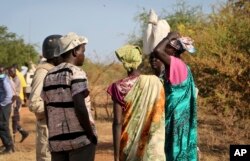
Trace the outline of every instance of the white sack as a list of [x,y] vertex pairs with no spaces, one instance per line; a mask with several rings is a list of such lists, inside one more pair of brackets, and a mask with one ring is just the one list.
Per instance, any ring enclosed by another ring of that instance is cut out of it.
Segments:
[[147,55],[151,53],[156,46],[163,38],[167,36],[167,35],[170,31],[170,27],[166,20],[158,20],[158,17],[154,11],[155,10],[150,10],[149,16],[149,20],[148,25],[143,37],[143,53]]

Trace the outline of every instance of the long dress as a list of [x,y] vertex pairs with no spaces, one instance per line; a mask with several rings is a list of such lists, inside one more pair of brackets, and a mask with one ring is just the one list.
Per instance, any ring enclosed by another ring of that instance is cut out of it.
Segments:
[[124,79],[112,84],[108,89],[108,93],[112,96],[112,99],[120,104],[123,109],[123,120],[121,136],[120,145],[120,161],[165,161],[166,158],[164,150],[165,132],[165,116],[164,112],[165,104],[165,97],[164,88],[160,80],[155,76],[150,76],[142,75],[135,77],[128,77]]
[[[195,85],[192,74],[190,69],[184,62],[180,61],[176,58],[171,57],[171,63],[170,68],[180,68],[178,69],[170,69],[170,77],[169,75],[170,80],[168,79],[165,80],[166,104],[165,115],[166,113],[166,135],[165,150],[168,161],[197,161],[197,120],[196,97],[196,90]],[[180,76],[177,73],[182,71],[183,68],[186,72],[186,75]],[[175,78],[178,83],[173,83]],[[175,77],[180,77],[176,79]]]

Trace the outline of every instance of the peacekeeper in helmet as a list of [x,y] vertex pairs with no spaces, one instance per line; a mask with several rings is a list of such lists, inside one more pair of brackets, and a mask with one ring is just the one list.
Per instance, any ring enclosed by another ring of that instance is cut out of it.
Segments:
[[59,53],[59,45],[58,40],[63,36],[59,35],[51,35],[47,37],[46,37],[44,41],[43,40],[42,53],[43,57],[47,60],[43,62],[37,66],[31,86],[31,93],[29,98],[30,102],[29,106],[29,110],[35,114],[37,122],[37,126],[36,131],[37,135],[36,140],[36,161],[51,161],[51,157],[48,144],[48,130],[46,122],[45,114],[44,109],[44,102],[41,97],[41,94],[43,86],[43,82],[45,77],[50,69],[51,69],[55,66],[59,65],[62,61],[61,57],[58,57]]

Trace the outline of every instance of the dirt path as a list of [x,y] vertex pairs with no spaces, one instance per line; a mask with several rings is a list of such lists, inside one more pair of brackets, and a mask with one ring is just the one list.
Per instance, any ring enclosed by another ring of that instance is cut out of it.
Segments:
[[[5,155],[0,155],[0,161],[35,161],[35,119],[34,115],[30,112],[29,112],[28,108],[22,108],[21,110],[22,118],[22,122],[23,128],[27,129],[30,133],[29,137],[22,143],[16,143],[15,146],[16,152],[11,154]],[[111,131],[111,123],[103,121],[104,122],[97,121],[96,123],[98,131],[99,137],[99,142],[96,153],[96,157],[95,161],[113,161],[113,157]],[[16,140],[19,141],[20,139],[20,135],[16,135]]]

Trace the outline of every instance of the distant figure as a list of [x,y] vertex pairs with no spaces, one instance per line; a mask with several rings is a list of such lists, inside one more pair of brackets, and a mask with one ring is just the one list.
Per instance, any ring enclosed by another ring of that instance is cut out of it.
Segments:
[[165,161],[164,145],[165,137],[165,115],[164,111],[165,103],[165,97],[163,85],[157,77],[153,75],[140,75],[140,73],[137,69],[142,61],[142,54],[138,46],[127,45],[115,51],[117,58],[122,62],[124,67],[127,71],[128,75],[127,77],[116,82],[109,86],[107,92],[111,95],[113,102],[113,109],[114,113],[113,126],[114,161]]
[[13,134],[14,140],[15,142],[15,137],[17,130],[21,135],[22,136],[20,142],[22,142],[28,137],[29,133],[21,127],[20,122],[20,112],[19,112],[22,105],[22,100],[20,98],[21,87],[21,83],[19,79],[16,74],[16,68],[14,67],[10,67],[8,71],[9,75],[12,79],[14,83],[14,90],[13,88],[15,95],[13,96],[15,103],[13,105],[13,109],[12,124]]
[[21,83],[21,87],[22,87],[20,91],[20,95],[19,95],[23,105],[24,104],[25,104],[27,98],[26,97],[26,92],[25,94],[26,88],[27,86],[26,81],[23,74],[19,71],[18,66],[19,65],[15,64],[13,66],[16,70],[16,74],[19,79]]
[[29,70],[28,65],[26,62],[25,65],[21,66],[21,72],[23,76],[27,76],[26,75],[28,71]]
[[4,154],[14,152],[14,146],[11,135],[10,136],[9,122],[11,111],[11,106],[12,102],[13,94],[8,76],[4,73],[4,67],[0,65],[0,137],[5,148],[0,154]]
[[61,58],[57,57],[59,50],[59,45],[58,41],[61,36],[62,35],[51,35],[44,39],[42,50],[43,50],[43,56],[48,59],[44,62],[38,65],[35,72],[32,82],[31,87],[31,91],[29,99],[29,110],[35,114],[36,118],[36,161],[51,161],[51,157],[49,149],[48,140],[48,128],[46,122],[44,103],[43,99],[41,98],[41,94],[43,86],[43,82],[45,77],[49,70],[60,63],[61,63]]
[[46,106],[45,105],[49,134],[49,146],[51,151],[52,161],[94,161],[97,139],[96,130],[93,118],[91,114],[91,106],[89,94],[87,77],[85,72],[79,67],[83,65],[85,56],[84,55],[87,38],[79,36],[74,33],[69,33],[59,39],[60,47],[60,51],[59,55],[63,58],[63,63],[50,70],[44,80],[43,96]]
[[164,82],[166,97],[166,135],[165,150],[167,158],[165,159],[168,161],[174,161],[178,160],[182,161],[186,160],[191,161],[197,161],[197,124],[196,93],[196,89],[193,77],[190,69],[180,58],[181,54],[187,51],[191,53],[195,52],[192,43],[192,39],[187,37],[181,37],[178,33],[174,32],[170,32],[155,48],[151,55],[159,60],[164,63],[165,67]]

